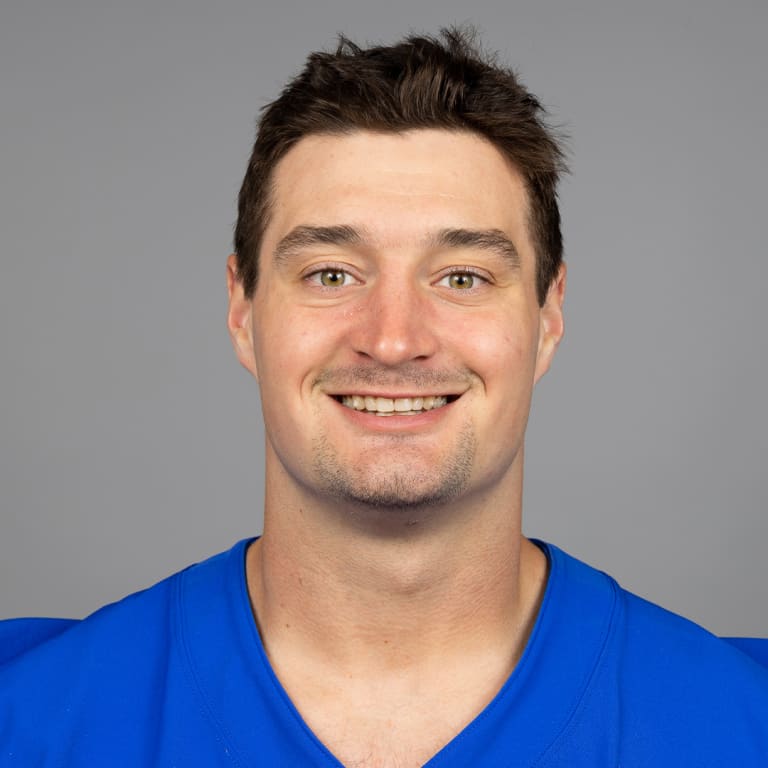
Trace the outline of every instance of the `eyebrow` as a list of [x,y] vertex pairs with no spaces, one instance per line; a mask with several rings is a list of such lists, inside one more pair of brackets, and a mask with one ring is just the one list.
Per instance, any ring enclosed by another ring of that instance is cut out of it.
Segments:
[[[442,229],[427,237],[426,246],[435,249],[450,249],[471,248],[489,251],[502,258],[514,269],[520,269],[521,263],[519,254],[513,242],[501,229],[486,229],[478,230],[461,228]],[[283,265],[305,248],[316,245],[359,246],[365,242],[365,234],[350,225],[317,226],[301,225],[296,227],[280,240],[274,250],[273,257],[277,266]]]
[[275,248],[273,255],[274,260],[278,267],[284,264],[303,249],[315,245],[358,245],[362,243],[363,238],[360,232],[351,226],[347,225],[321,226],[302,225],[294,228],[286,236],[281,239]]
[[431,247],[452,249],[465,248],[471,248],[489,251],[503,258],[514,269],[520,269],[521,265],[520,255],[511,239],[501,230],[497,229],[477,230],[459,228],[457,229],[443,229],[428,239]]

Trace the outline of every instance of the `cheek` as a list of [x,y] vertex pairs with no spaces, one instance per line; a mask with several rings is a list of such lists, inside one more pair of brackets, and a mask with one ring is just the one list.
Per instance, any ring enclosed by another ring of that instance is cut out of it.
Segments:
[[296,389],[311,384],[317,371],[324,366],[339,347],[339,338],[346,321],[341,316],[342,312],[325,309],[320,314],[316,309],[297,306],[276,297],[254,316],[254,348],[262,388],[279,388],[295,397]]
[[527,316],[489,314],[453,322],[453,344],[463,348],[465,364],[483,379],[487,388],[509,388],[513,382],[523,383],[532,378],[536,359],[537,329]]

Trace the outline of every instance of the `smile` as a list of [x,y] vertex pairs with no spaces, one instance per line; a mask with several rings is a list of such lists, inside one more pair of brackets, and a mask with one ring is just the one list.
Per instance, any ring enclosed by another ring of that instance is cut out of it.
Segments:
[[345,395],[337,398],[344,406],[357,411],[363,411],[384,417],[393,416],[407,416],[414,415],[445,406],[449,400],[448,396],[434,396],[394,398],[352,395]]

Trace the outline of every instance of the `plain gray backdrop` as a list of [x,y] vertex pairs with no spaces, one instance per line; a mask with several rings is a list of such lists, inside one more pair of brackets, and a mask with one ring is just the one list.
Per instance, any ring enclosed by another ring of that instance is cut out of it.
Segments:
[[724,634],[768,635],[766,479],[768,366],[765,334],[768,96],[768,3],[755,2],[571,2],[474,0],[295,3],[79,0],[9,0],[0,10],[0,371],[0,615],[80,616],[261,530],[263,446],[257,387],[235,361],[225,329],[225,259],[230,249],[236,195],[250,149],[257,112],[302,65],[308,50],[332,47],[339,31],[361,42],[390,42],[411,30],[433,32],[445,24],[472,21],[570,135],[572,173],[561,194],[569,278],[566,337],[552,370],[538,386],[528,432],[525,533],[550,540],[617,577],[624,586]]

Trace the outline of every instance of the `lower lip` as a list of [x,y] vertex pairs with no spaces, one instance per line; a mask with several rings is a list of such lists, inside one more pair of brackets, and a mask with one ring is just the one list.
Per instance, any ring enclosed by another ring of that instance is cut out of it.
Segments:
[[414,415],[400,415],[396,412],[389,416],[379,416],[374,413],[350,408],[342,404],[335,398],[331,398],[334,402],[352,422],[368,430],[373,430],[383,432],[401,432],[409,430],[421,429],[434,425],[447,416],[456,400],[452,401],[443,406],[418,413]]

